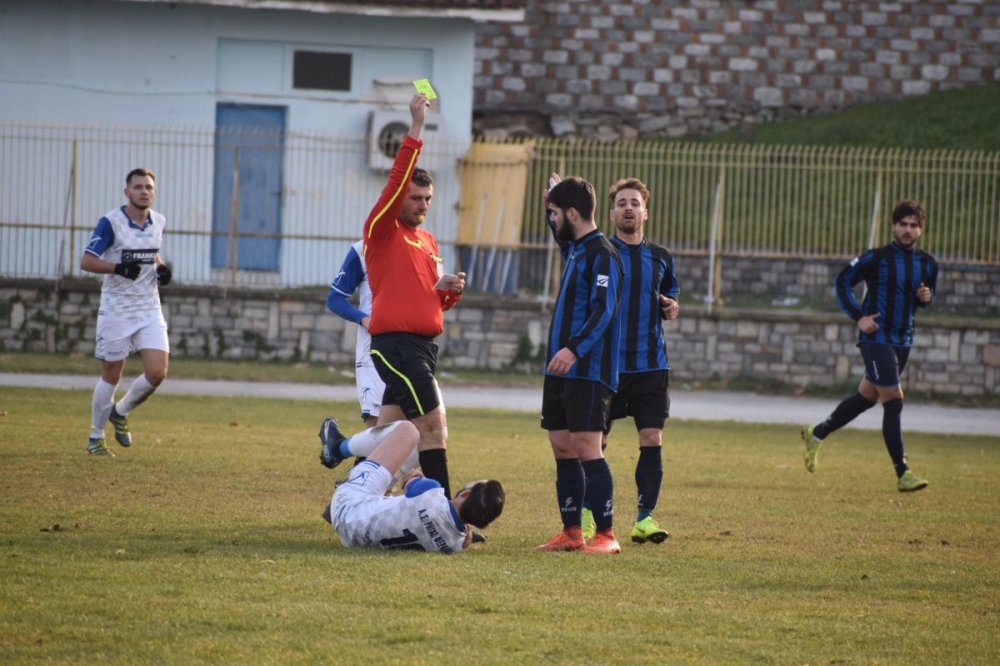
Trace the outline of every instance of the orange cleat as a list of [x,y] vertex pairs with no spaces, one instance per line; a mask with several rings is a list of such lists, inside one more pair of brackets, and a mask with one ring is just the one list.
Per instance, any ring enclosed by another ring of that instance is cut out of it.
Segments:
[[582,547],[581,552],[586,553],[609,554],[617,554],[621,552],[621,547],[616,539],[612,530],[606,530],[597,532],[589,546]]
[[580,526],[572,526],[566,528],[544,544],[540,545],[535,548],[536,551],[572,551],[584,549],[585,544]]

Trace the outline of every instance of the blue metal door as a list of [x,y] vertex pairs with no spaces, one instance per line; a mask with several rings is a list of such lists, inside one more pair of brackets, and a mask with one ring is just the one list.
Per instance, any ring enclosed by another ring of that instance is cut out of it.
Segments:
[[283,176],[283,151],[286,115],[286,107],[217,104],[216,124],[214,212],[211,260],[213,268],[221,268],[258,271],[279,271]]

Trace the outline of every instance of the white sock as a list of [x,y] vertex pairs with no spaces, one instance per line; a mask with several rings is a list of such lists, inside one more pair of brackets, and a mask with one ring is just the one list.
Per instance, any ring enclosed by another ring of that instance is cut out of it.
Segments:
[[108,383],[100,378],[95,387],[92,400],[92,422],[90,434],[90,439],[96,439],[104,437],[104,430],[112,407],[117,386]]
[[377,446],[385,440],[388,436],[403,421],[398,421],[367,429],[357,433],[348,438],[347,445],[347,449],[350,455],[358,457],[368,457],[374,451]]
[[123,416],[127,416],[133,409],[144,402],[157,389],[146,379],[143,373],[135,379],[124,397],[116,404],[115,408],[118,413]]

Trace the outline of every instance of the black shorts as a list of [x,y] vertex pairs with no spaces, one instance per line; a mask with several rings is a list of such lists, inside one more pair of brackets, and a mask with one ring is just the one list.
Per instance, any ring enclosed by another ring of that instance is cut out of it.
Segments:
[[865,377],[876,386],[887,388],[899,386],[900,382],[900,377],[907,364],[910,348],[906,347],[896,347],[885,343],[865,342],[858,345],[865,364]]
[[567,378],[546,375],[544,380],[541,422],[541,427],[546,430],[568,430],[572,432],[603,432],[612,391],[600,382],[585,379]]
[[379,375],[385,384],[382,405],[398,405],[409,420],[429,413],[442,404],[440,392],[434,373],[436,368],[438,346],[432,339],[408,333],[386,333],[372,337],[370,354]]
[[669,416],[669,374],[667,370],[657,370],[648,372],[619,374],[619,391],[612,397],[605,432],[610,432],[612,421],[628,417],[634,417],[636,429],[640,430],[648,428],[663,429],[666,420]]

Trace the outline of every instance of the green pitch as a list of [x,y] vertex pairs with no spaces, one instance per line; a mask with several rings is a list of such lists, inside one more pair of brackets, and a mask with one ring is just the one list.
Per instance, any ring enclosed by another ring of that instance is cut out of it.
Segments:
[[932,485],[918,494],[899,495],[881,439],[876,432],[845,431],[825,445],[816,476],[804,473],[797,427],[673,421],[666,430],[664,490],[655,516],[673,535],[664,544],[636,546],[626,540],[634,517],[634,428],[618,425],[608,455],[616,481],[616,523],[624,552],[614,557],[533,553],[532,548],[558,530],[552,457],[534,414],[449,410],[452,485],[488,475],[504,480],[509,498],[505,515],[486,531],[490,542],[455,557],[342,549],[319,514],[342,470],[328,471],[319,464],[316,431],[328,412],[352,428],[356,405],[157,395],[130,418],[135,445],[112,459],[90,459],[85,453],[90,393],[0,389],[0,662],[117,663],[640,663],[994,663],[998,652],[1000,437],[905,436],[912,465]]

